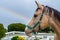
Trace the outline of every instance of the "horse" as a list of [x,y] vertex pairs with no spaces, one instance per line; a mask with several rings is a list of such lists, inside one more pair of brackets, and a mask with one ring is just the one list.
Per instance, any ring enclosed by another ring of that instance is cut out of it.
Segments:
[[[53,8],[48,6],[45,6],[41,4],[36,1],[34,2],[37,4],[37,8],[31,20],[28,24],[29,26],[25,28],[25,32],[27,36],[31,37],[32,35],[32,33],[33,31],[36,32],[41,29],[42,30],[46,29],[49,25],[54,31],[54,40],[60,40],[60,30],[59,32],[60,28],[60,12]],[[29,27],[30,27],[30,28],[29,29]],[[33,27],[33,30],[32,29]]]

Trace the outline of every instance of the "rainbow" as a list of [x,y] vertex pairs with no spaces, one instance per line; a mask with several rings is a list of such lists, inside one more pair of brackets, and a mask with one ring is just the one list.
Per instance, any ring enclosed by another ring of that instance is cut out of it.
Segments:
[[29,21],[31,20],[27,17],[21,14],[14,11],[7,8],[3,7],[0,6],[0,10],[8,14],[13,16],[15,18],[21,18],[27,21]]

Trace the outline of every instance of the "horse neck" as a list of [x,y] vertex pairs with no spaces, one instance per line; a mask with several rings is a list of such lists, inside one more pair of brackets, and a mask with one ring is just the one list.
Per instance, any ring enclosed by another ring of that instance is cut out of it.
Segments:
[[60,31],[59,33],[60,27],[60,23],[57,18],[53,17],[52,19],[54,23],[51,24],[51,27],[57,35],[60,35]]
[[[60,28],[60,22],[56,19],[52,21],[54,22],[51,24],[51,27],[58,36],[60,37],[60,30],[59,32]],[[54,18],[53,17],[53,19],[54,19]]]
[[60,21],[55,17],[53,17],[54,22],[59,26],[60,26]]

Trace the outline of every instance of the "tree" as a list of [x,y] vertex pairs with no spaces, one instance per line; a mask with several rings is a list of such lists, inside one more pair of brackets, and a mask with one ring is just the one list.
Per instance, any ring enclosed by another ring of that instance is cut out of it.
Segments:
[[5,36],[6,29],[4,28],[3,24],[0,24],[0,40],[1,40],[1,38]]
[[8,31],[24,31],[26,26],[24,25],[26,24],[18,23],[15,23],[8,25]]

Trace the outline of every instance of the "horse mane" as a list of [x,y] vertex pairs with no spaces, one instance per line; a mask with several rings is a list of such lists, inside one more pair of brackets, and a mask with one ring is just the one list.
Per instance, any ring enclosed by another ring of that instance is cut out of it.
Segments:
[[58,20],[59,22],[60,20],[60,12],[57,10],[51,7],[47,6],[46,6],[49,10],[50,14],[51,13],[53,9],[54,13],[54,18],[55,16]]

